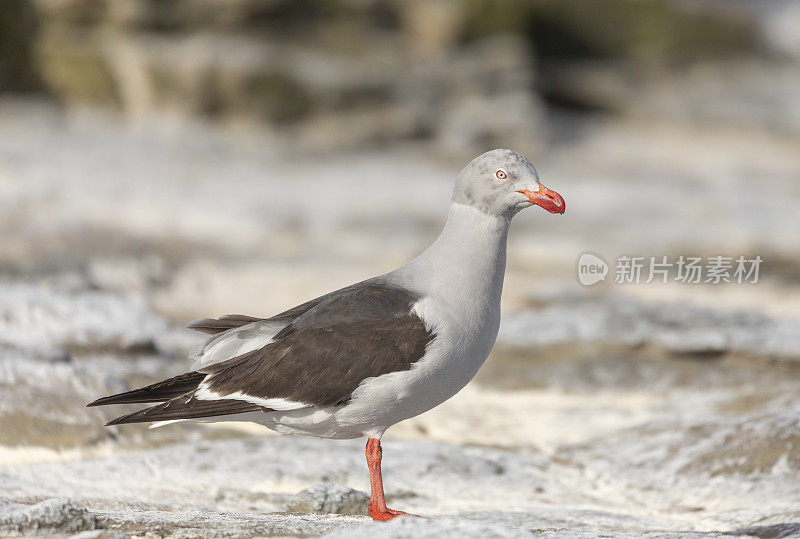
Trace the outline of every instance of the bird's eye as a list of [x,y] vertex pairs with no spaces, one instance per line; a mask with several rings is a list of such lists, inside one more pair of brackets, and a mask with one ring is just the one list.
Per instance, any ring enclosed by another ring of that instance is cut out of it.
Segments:
[[499,169],[495,172],[495,176],[500,180],[504,180],[508,178],[508,176],[505,170],[503,169]]

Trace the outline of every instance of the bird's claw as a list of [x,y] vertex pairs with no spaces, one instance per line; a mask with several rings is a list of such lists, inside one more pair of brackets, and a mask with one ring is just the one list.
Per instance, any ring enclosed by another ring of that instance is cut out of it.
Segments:
[[422,518],[417,515],[411,514],[403,511],[386,508],[381,509],[370,506],[368,509],[370,516],[376,521],[387,521],[391,520],[396,517],[401,516],[409,516],[418,518]]

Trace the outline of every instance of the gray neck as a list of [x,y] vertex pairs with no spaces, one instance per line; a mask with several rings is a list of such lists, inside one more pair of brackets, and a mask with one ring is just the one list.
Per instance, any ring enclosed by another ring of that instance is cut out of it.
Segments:
[[394,273],[413,287],[424,293],[459,303],[464,299],[474,299],[484,303],[495,303],[499,306],[505,270],[507,237],[510,220],[503,216],[493,216],[469,206],[452,202],[446,225],[437,240],[426,250],[408,264]]

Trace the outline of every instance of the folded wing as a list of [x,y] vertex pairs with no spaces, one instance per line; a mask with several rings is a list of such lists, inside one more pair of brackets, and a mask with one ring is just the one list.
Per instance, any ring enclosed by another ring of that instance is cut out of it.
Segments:
[[[426,347],[436,336],[411,309],[419,297],[410,291],[375,278],[324,296],[295,309],[287,323],[259,347],[227,360],[202,366],[197,370],[151,386],[96,401],[93,405],[129,402],[155,402],[151,400],[131,400],[137,398],[155,399],[157,395],[169,398],[168,402],[115,420],[111,424],[209,417],[252,411],[284,410],[310,406],[323,407],[344,405],[364,379],[409,369],[424,356]],[[251,324],[275,323],[277,317],[256,322],[249,322],[234,331],[245,331]]]

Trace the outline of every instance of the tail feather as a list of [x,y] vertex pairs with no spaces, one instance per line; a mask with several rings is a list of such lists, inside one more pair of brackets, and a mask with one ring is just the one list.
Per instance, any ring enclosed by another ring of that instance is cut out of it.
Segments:
[[114,419],[106,424],[108,426],[121,424],[134,423],[166,421],[182,419],[194,419],[220,416],[266,410],[258,405],[233,399],[211,400],[203,400],[194,398],[190,392],[158,405]]
[[207,375],[199,372],[190,372],[137,389],[122,393],[101,398],[86,405],[89,407],[113,404],[123,404],[140,403],[163,402],[195,390]]
[[187,328],[210,334],[216,334],[245,325],[263,320],[262,318],[258,318],[245,315],[234,314],[230,315],[224,315],[217,319],[211,318],[198,319],[187,324]]

